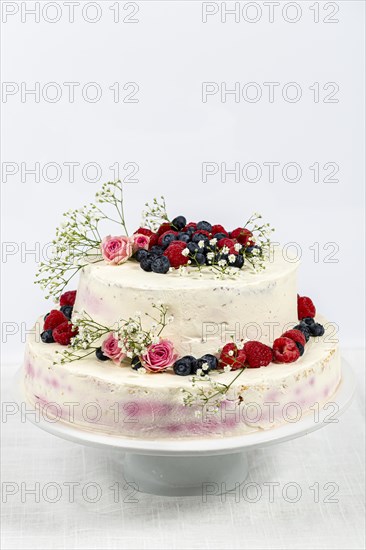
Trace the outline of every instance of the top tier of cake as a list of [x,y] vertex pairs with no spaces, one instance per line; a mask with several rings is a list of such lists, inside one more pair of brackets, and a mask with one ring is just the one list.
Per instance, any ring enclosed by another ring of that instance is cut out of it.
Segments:
[[[252,339],[270,344],[288,328],[293,327],[297,322],[297,264],[285,260],[279,250],[274,258],[268,261],[266,269],[259,273],[254,273],[249,269],[240,270],[237,278],[216,279],[210,272],[200,275],[196,269],[183,276],[176,271],[163,276],[143,271],[136,262],[128,262],[119,266],[113,266],[102,263],[92,264],[82,269],[80,278],[74,312],[86,311],[94,320],[110,327],[119,319],[133,317],[137,311],[154,315],[152,304],[163,303],[169,308],[169,313],[175,320],[164,329],[164,338],[171,339],[180,356],[190,354],[199,357],[206,353],[214,353],[226,342],[231,340]],[[143,318],[144,326],[149,327],[152,321],[147,317]]]

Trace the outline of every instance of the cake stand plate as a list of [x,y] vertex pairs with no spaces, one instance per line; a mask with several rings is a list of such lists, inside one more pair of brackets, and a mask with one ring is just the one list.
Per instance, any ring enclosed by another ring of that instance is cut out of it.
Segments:
[[[318,410],[309,412],[296,422],[289,422],[273,429],[256,431],[245,435],[220,438],[168,440],[145,440],[98,433],[78,428],[60,421],[51,423],[45,419],[35,420],[34,414],[27,416],[36,426],[52,434],[76,443],[90,446],[112,448],[121,452],[121,474],[126,482],[139,491],[153,494],[169,496],[182,496],[225,493],[234,490],[244,482],[248,474],[248,464],[247,451],[253,449],[283,442],[302,436],[335,422],[351,403],[355,389],[355,380],[350,366],[342,359],[342,379],[336,394]],[[26,402],[22,386],[22,375],[20,371],[16,378],[16,396],[18,402]]]

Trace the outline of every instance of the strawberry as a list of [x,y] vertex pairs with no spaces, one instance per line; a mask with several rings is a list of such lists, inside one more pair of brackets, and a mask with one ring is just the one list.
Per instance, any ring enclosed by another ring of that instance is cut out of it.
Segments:
[[257,341],[248,341],[244,346],[244,351],[246,355],[246,363],[248,367],[253,368],[257,368],[263,366],[267,366],[272,360],[272,349],[268,346]]
[[274,341],[273,346],[273,355],[275,362],[280,363],[290,363],[295,361],[300,357],[300,352],[298,347],[295,341],[289,338],[285,337],[280,337]]
[[164,252],[164,256],[168,257],[171,266],[175,268],[182,266],[187,265],[188,261],[188,257],[183,255],[182,252],[186,247],[186,243],[179,241],[173,241],[167,248]]
[[304,335],[301,331],[296,329],[292,329],[285,332],[282,336],[283,337],[292,339],[295,342],[299,343],[303,346],[305,346],[306,342],[305,336]]
[[300,320],[307,317],[312,318],[314,318],[316,314],[316,309],[312,301],[309,297],[302,297],[298,296],[297,304],[298,312],[298,319]]
[[61,324],[69,320],[66,317],[61,311],[57,310],[52,310],[47,316],[44,321],[43,331],[49,330],[52,330]]
[[76,336],[78,332],[78,329],[73,328],[72,323],[66,320],[67,321],[59,325],[53,330],[52,334],[54,341],[62,345],[69,345],[72,337]]
[[73,306],[75,302],[76,296],[76,290],[72,291],[68,291],[62,294],[60,298],[60,306]]
[[226,366],[230,366],[232,370],[236,370],[244,367],[246,357],[245,353],[243,349],[239,350],[238,349],[235,343],[232,342],[225,345],[222,350],[220,355],[219,364],[222,369]]

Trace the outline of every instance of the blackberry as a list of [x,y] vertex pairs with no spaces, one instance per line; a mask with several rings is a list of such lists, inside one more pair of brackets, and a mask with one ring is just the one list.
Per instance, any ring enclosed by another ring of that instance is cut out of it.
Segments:
[[175,230],[177,231],[181,231],[185,226],[187,222],[185,217],[183,216],[179,216],[175,218],[174,218],[172,222],[171,223],[171,227]]
[[98,360],[102,361],[106,361],[110,359],[105,355],[103,353],[101,347],[98,347],[95,352],[95,354]]
[[170,263],[169,259],[165,256],[157,256],[151,263],[151,270],[156,273],[164,274],[168,272],[170,267]]
[[315,322],[313,318],[309,317],[304,317],[306,318],[301,319],[301,323],[305,324],[309,326],[313,325]]
[[178,360],[174,363],[173,368],[175,374],[181,376],[187,376],[191,374],[195,371],[196,367],[197,360],[192,356],[184,356]]

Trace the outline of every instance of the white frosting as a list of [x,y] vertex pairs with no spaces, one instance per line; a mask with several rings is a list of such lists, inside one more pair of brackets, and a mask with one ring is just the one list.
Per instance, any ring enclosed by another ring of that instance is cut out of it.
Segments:
[[[53,402],[51,409],[47,406],[48,414],[54,410],[62,420],[74,423],[81,427],[116,434],[149,438],[222,436],[247,433],[257,429],[267,429],[287,421],[289,416],[302,415],[331,397],[336,390],[341,377],[340,360],[337,343],[329,341],[332,330],[331,325],[322,338],[309,340],[302,358],[291,364],[274,364],[256,369],[246,369],[233,384],[226,403],[218,415],[209,410],[201,419],[195,416],[195,408],[183,406],[182,387],[193,391],[190,377],[178,377],[171,372],[141,375],[132,370],[127,363],[118,368],[110,362],[98,362],[94,356],[70,363],[54,365],[55,353],[62,348],[56,344],[44,344],[39,341],[39,329],[29,336],[26,348],[25,367],[25,389],[29,401],[43,406]],[[229,385],[238,372],[222,373],[217,372],[212,375],[218,381]],[[91,420],[98,414],[98,421]],[[239,395],[241,402],[238,406]]]
[[[297,324],[297,264],[285,261],[279,251],[274,260],[269,262],[266,269],[258,274],[249,269],[240,270],[238,278],[216,279],[208,270],[204,270],[204,274],[201,278],[195,269],[190,274],[181,276],[178,271],[166,274],[145,273],[136,262],[128,262],[119,266],[111,266],[104,263],[92,264],[82,270],[74,309],[75,313],[84,310],[96,321],[111,327],[120,318],[128,319],[138,311],[153,314],[152,303],[163,302],[169,309],[169,314],[174,316],[174,322],[165,328],[163,336],[172,340],[179,355],[191,354],[198,357],[206,353],[214,353],[233,336],[235,340],[252,339],[270,344],[288,328]],[[149,328],[150,320],[146,317],[145,327]]]

